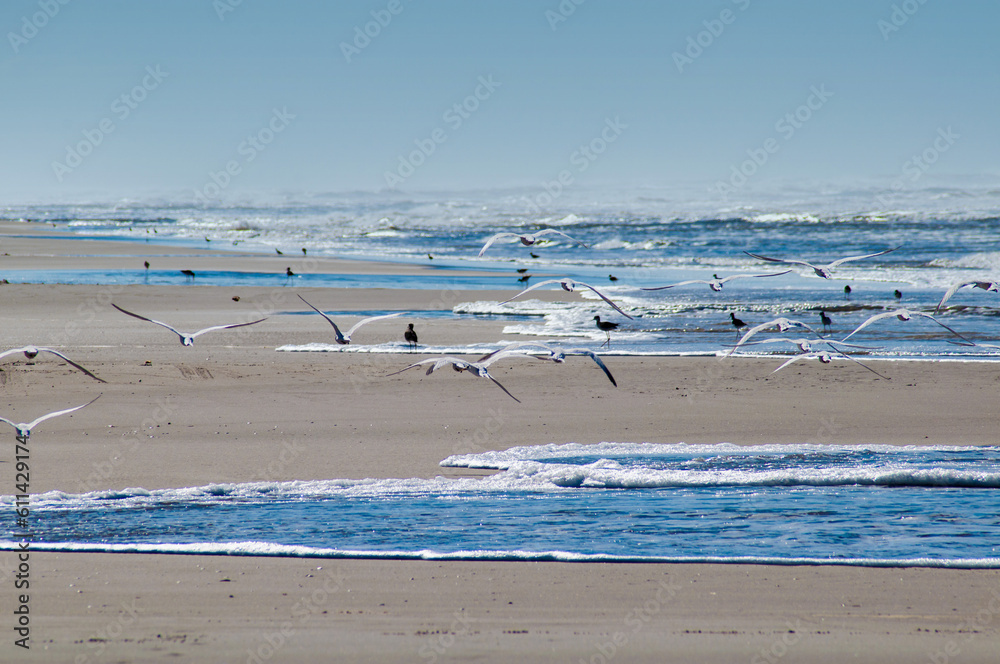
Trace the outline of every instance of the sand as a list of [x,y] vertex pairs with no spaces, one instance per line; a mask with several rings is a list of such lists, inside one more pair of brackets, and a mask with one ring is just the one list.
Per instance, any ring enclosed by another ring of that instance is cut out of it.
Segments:
[[[101,385],[50,357],[6,359],[0,365],[0,413],[24,418],[102,398],[86,409],[42,424],[33,440],[31,492],[174,487],[257,480],[479,475],[484,472],[438,466],[450,454],[530,444],[617,440],[691,443],[996,444],[1000,415],[993,407],[1000,376],[992,364],[975,363],[877,362],[892,381],[881,380],[857,366],[797,364],[771,377],[774,361],[703,358],[607,358],[620,386],[613,388],[591,362],[497,364],[497,375],[524,402],[519,405],[487,382],[456,374],[425,376],[418,371],[383,377],[420,356],[275,352],[280,345],[331,341],[331,329],[318,315],[304,316],[296,292],[325,309],[450,309],[457,302],[499,298],[503,293],[377,289],[314,289],[285,286],[283,277],[273,287],[0,285],[0,349],[31,344],[56,346],[108,382]],[[31,553],[31,650],[14,647],[16,553],[2,552],[3,661],[85,662],[150,661],[218,662],[407,661],[535,661],[994,662],[1000,647],[1000,571],[744,565],[670,565],[330,560],[219,556]],[[0,237],[0,269],[135,269],[146,259],[161,269],[307,270],[416,275],[432,267],[238,254],[136,243],[61,239],[36,225],[4,224]],[[413,319],[424,344],[500,341],[504,324],[494,321]],[[262,324],[199,337],[194,348],[183,348],[174,334],[112,310],[110,302],[189,329],[268,316]],[[390,320],[363,327],[366,343],[401,340],[405,322]],[[14,494],[13,431],[6,429],[11,451],[0,463],[0,493]],[[555,291],[553,299],[579,297]]]

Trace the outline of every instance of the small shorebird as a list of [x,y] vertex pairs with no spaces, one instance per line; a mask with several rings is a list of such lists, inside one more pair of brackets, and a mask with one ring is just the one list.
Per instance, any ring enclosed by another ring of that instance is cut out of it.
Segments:
[[212,331],[254,325],[267,319],[265,318],[250,322],[216,326],[209,327],[190,334],[181,332],[175,328],[165,323],[130,312],[113,303],[113,307],[123,313],[132,317],[159,325],[173,332],[179,336],[183,346],[193,346],[195,338],[205,333]]
[[407,343],[414,349],[417,347],[418,339],[417,333],[415,332],[413,323],[409,323],[407,328],[404,332],[404,338]]
[[921,312],[903,308],[892,311],[886,312],[872,316],[865,321],[843,339],[845,341],[858,332],[873,323],[883,319],[894,317],[901,321],[907,321],[911,320],[913,316],[919,316],[927,318],[948,330],[960,338],[969,341],[965,337],[953,329],[941,322],[931,315]]
[[448,365],[452,366],[455,371],[460,372],[466,371],[477,376],[488,379],[495,384],[514,400],[520,403],[520,400],[515,397],[488,372],[488,366],[501,359],[514,355],[524,357],[529,357],[523,353],[496,353],[481,361],[472,362],[449,356],[442,356],[426,359],[412,364],[399,371],[389,374],[385,377],[396,375],[409,369],[427,364],[431,365],[426,372],[426,376]]
[[606,342],[601,346],[607,345],[610,350],[610,332],[617,329],[620,324],[608,321],[602,321],[599,315],[595,315],[594,319],[598,328],[606,333],[607,337]]
[[832,319],[827,315],[825,311],[821,310],[820,315],[821,322],[825,332],[830,329],[832,325]]
[[903,295],[901,291],[897,289],[893,292],[894,296],[897,301],[901,300],[901,299]]
[[666,286],[656,287],[641,288],[641,290],[653,291],[667,289],[692,284],[707,284],[713,291],[718,292],[722,290],[724,284],[729,281],[742,278],[752,278],[773,277],[783,275],[792,271],[792,269],[777,273],[765,274],[741,274],[733,275],[723,278],[719,278],[717,274],[713,274],[713,280],[689,280]]
[[478,255],[480,258],[485,252],[496,240],[509,237],[514,238],[518,238],[524,246],[530,246],[536,243],[542,236],[547,235],[554,234],[562,236],[587,248],[589,248],[586,244],[560,231],[553,229],[544,229],[531,234],[522,234],[507,232],[498,233],[488,238]]
[[956,283],[947,290],[935,309],[935,313],[938,313],[941,308],[945,303],[949,299],[960,289],[967,286],[972,286],[990,292],[1000,292],[1000,282],[994,281],[980,281],[968,281]]
[[806,329],[820,337],[819,333],[810,326],[802,322],[782,317],[757,325],[749,329],[737,343],[729,353],[730,355],[740,346],[746,343],[753,335],[762,330],[767,329],[773,326],[777,327],[779,332],[784,332],[794,327]]
[[186,276],[193,282],[196,276],[194,271],[188,269],[184,269],[184,270],[179,271]]
[[741,328],[747,327],[747,324],[743,320],[736,318],[734,313],[730,311],[731,323],[736,330],[737,337],[739,337],[740,332]]
[[845,299],[850,299],[850,297],[852,290],[850,285],[845,285],[844,288]]
[[776,369],[770,373],[773,374],[792,363],[801,359],[817,359],[822,363],[827,364],[831,363],[833,358],[845,358],[854,362],[860,365],[878,376],[887,380],[891,380],[890,378],[881,374],[865,364],[846,354],[838,351],[834,353],[825,351],[819,352],[806,352],[796,355],[785,362]]
[[150,264],[148,260],[144,261],[144,266],[146,270],[148,270],[150,266]]
[[618,281],[618,278],[615,276],[611,274],[609,274],[609,281],[614,282]]
[[74,362],[58,351],[49,348],[32,346],[31,345],[20,348],[11,349],[0,353],[0,359],[10,355],[22,352],[26,358],[30,360],[34,359],[40,352],[45,352],[53,354],[62,359],[67,363],[94,379],[103,383],[107,382],[95,375],[80,365]]
[[284,255],[282,251],[280,249],[276,248],[275,249],[277,255]]
[[398,317],[407,312],[402,312],[365,318],[356,323],[348,330],[346,334],[342,334],[339,328],[333,320],[326,314],[308,302],[300,295],[297,296],[311,308],[325,318],[334,328],[337,343],[343,345],[347,345],[351,343],[351,337],[355,331],[363,325],[374,321]]
[[596,353],[586,348],[571,348],[567,349],[555,348],[540,342],[516,342],[482,357],[477,361],[481,362],[499,353],[512,354],[516,349],[533,347],[540,348],[549,353],[549,357],[539,358],[557,363],[564,363],[567,355],[585,355],[590,357],[602,370],[613,385],[617,387],[616,381],[607,367]]
[[307,248],[304,247],[301,249],[303,256],[307,256]]
[[812,268],[815,274],[823,278],[827,279],[831,278],[833,269],[844,262],[853,261],[869,258],[886,254],[899,248],[899,246],[879,252],[856,256],[851,256],[839,259],[822,266],[818,266],[804,260],[772,258],[763,256],[746,251],[743,252],[757,259],[772,262],[803,265]]
[[563,290],[573,293],[576,287],[582,286],[591,290],[612,307],[627,318],[632,319],[633,317],[626,313],[617,305],[594,287],[583,282],[573,280],[569,278],[557,279],[545,280],[526,288],[516,295],[498,304],[505,304],[521,296],[530,291],[549,284],[560,284]]
[[32,429],[40,423],[48,419],[70,413],[83,408],[91,404],[98,399],[101,395],[97,397],[85,404],[71,408],[50,413],[39,417],[29,423],[16,423],[4,417],[0,417],[0,421],[4,422],[15,428],[17,437],[21,439],[26,439],[30,437]]

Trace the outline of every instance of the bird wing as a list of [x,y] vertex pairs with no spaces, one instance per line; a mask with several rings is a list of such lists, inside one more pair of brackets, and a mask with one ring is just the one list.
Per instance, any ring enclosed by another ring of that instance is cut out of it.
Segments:
[[125,314],[136,318],[142,320],[156,324],[166,328],[178,335],[183,340],[185,335],[173,327],[165,323],[133,313],[123,309],[112,302],[112,306],[116,309]]
[[25,351],[31,347],[27,346],[26,347],[11,349],[0,353],[0,359],[1,359],[7,356],[25,352]]
[[951,298],[957,291],[963,287],[973,285],[988,290],[989,286],[985,288],[979,284],[996,284],[996,282],[967,281],[958,283],[952,286],[948,289],[935,309],[935,313],[937,313],[947,300]]
[[719,284],[732,280],[742,278],[757,278],[781,276],[792,271],[793,270],[786,270],[778,273],[760,274],[740,274],[728,276],[719,280]]
[[791,264],[800,264],[815,269],[818,267],[813,264],[803,260],[791,259],[781,259],[762,256],[744,250],[746,254],[758,259],[769,262],[773,262]]
[[319,309],[308,302],[302,296],[297,294],[298,297],[311,308],[318,313],[323,317],[333,326],[336,335],[338,339],[343,339],[344,337],[335,322],[326,314]]
[[530,291],[538,288],[542,286],[554,283],[562,283],[563,280],[559,279],[552,279],[550,280],[545,280],[537,283],[524,289],[514,296],[499,303],[501,305],[511,301]]
[[863,255],[845,257],[834,261],[825,266],[828,268],[833,268],[845,262],[854,261],[877,256],[886,254],[899,248],[899,246],[874,253]]
[[845,358],[850,360],[856,363],[882,378],[888,380],[892,379],[881,374],[865,364],[845,353],[838,351],[838,355]]
[[442,358],[428,358],[415,363],[409,365],[403,369],[383,376],[385,377],[393,376],[415,367],[430,363],[438,362]]
[[910,313],[928,318],[951,332],[957,336],[967,341],[971,341],[950,327],[943,323],[938,320],[929,314],[923,313],[924,312],[911,311]]
[[786,361],[771,373],[775,373],[780,370],[792,363],[800,359],[809,359],[814,358],[819,356],[820,354],[816,352],[806,352],[794,356]]
[[[688,280],[685,281],[666,286],[658,287],[646,287],[640,288],[640,290],[653,291],[667,289],[696,283],[705,284],[711,284],[711,282],[704,280]],[[723,280],[720,280],[720,284]]]
[[505,348],[495,351],[475,362],[475,364],[486,367],[502,359],[509,357],[519,357],[546,360],[551,360],[555,353],[549,349],[550,357],[538,357],[528,352],[520,352],[514,349]]
[[581,285],[591,290],[612,307],[627,318],[632,319],[634,318],[622,310],[622,309],[594,287],[583,282],[573,281],[572,283]]
[[26,425],[26,428],[30,430],[43,421],[81,409],[91,404],[95,401],[100,398],[100,394],[89,402],[82,405],[42,415],[30,423]]
[[865,321],[853,331],[842,339],[841,342],[843,342],[867,326],[879,320],[891,317],[896,316],[901,312],[907,311],[903,309],[898,309],[893,311],[877,314],[869,318]]
[[491,375],[487,371],[486,377],[488,378],[501,389],[509,396],[517,402],[521,403],[519,399],[518,399],[512,394],[498,381]]
[[382,315],[365,318],[354,324],[346,333],[345,337],[349,339],[354,332],[363,325],[379,320],[393,318],[403,315],[408,312],[398,312],[393,314]]
[[265,318],[254,321],[242,323],[214,326],[203,329],[191,334],[190,337],[193,338],[208,332],[217,330],[235,328],[256,324],[267,319]]
[[504,237],[519,237],[521,236],[515,233],[506,232],[502,232],[494,235],[488,238],[486,242],[480,251],[478,255],[480,257],[484,254],[487,249],[497,240]]
[[558,351],[543,343],[539,342],[515,342],[508,345],[495,351],[493,351],[479,358],[476,363],[480,364],[498,354],[507,351],[513,351],[519,348],[532,347],[543,348],[553,356],[557,355]]
[[7,423],[19,431],[19,427],[18,427],[17,423],[14,422],[8,419],[1,416],[0,417],[0,421]]
[[590,248],[586,244],[581,241],[574,238],[561,231],[554,229],[544,229],[532,234],[537,238],[542,235],[549,234],[557,234],[562,236],[568,239],[581,245],[586,248]]
[[610,371],[604,363],[596,353],[586,348],[574,348],[565,350],[564,353],[587,355],[601,368],[612,384],[617,388],[617,383]]
[[72,366],[99,382],[106,383],[103,379],[101,379],[80,365],[74,362],[61,353],[53,349],[41,347],[37,349],[41,352],[47,352],[56,355]]
[[820,337],[816,330],[804,323],[781,317],[761,324],[749,329],[741,338],[729,353],[731,355],[739,346],[744,344],[752,336],[758,332],[772,326],[783,324],[790,326],[801,327],[806,329]]

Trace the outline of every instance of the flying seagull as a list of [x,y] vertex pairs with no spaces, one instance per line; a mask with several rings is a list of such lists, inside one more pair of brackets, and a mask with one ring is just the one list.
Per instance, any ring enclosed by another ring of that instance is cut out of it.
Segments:
[[544,235],[554,234],[562,236],[587,248],[589,248],[586,244],[560,231],[553,229],[544,229],[531,234],[520,234],[508,232],[504,232],[498,233],[488,238],[478,255],[480,258],[485,252],[496,240],[507,237],[518,238],[524,246],[530,246],[534,244]]
[[17,353],[22,352],[26,358],[30,360],[35,358],[41,352],[45,352],[53,354],[62,359],[67,363],[94,379],[103,383],[107,382],[95,375],[80,365],[74,362],[58,351],[48,348],[32,346],[29,345],[22,348],[11,349],[0,353],[0,359]]
[[132,317],[159,325],[170,330],[179,336],[183,346],[193,346],[195,338],[205,333],[212,331],[252,325],[267,320],[264,318],[250,322],[216,326],[209,327],[190,334],[184,333],[165,323],[133,313],[123,309],[112,302],[113,307],[123,313]]
[[744,344],[755,334],[760,331],[776,326],[780,332],[784,332],[794,327],[802,328],[806,329],[820,337],[821,335],[810,326],[802,322],[782,317],[757,325],[747,330],[730,352],[730,356],[740,346]]
[[591,290],[612,307],[627,318],[632,319],[633,317],[624,312],[621,308],[594,287],[583,282],[573,280],[569,278],[555,279],[541,281],[523,290],[516,295],[498,304],[505,304],[521,296],[530,291],[549,284],[559,284],[566,292],[574,292],[577,286],[582,286]]
[[772,258],[763,256],[746,251],[744,253],[758,259],[771,262],[803,265],[812,268],[816,275],[826,279],[832,278],[831,271],[843,262],[854,261],[886,254],[899,248],[898,246],[884,251],[863,255],[846,257],[834,261],[822,266],[818,266],[804,260]]
[[966,286],[970,286],[991,292],[1000,292],[1000,282],[994,281],[967,281],[965,282],[960,282],[952,286],[947,290],[935,309],[935,313],[938,313],[941,308],[945,303],[953,295],[960,289]]
[[911,320],[913,316],[921,316],[929,319],[948,330],[960,338],[969,341],[965,337],[953,329],[938,320],[929,314],[917,311],[902,308],[886,312],[872,316],[865,321],[843,339],[845,341],[852,336],[869,325],[882,319],[895,317],[901,321],[907,321]]
[[477,376],[491,380],[495,384],[514,400],[520,403],[520,400],[515,397],[487,371],[489,365],[503,358],[514,355],[527,358],[527,354],[514,352],[504,353],[497,352],[485,359],[475,362],[471,362],[450,356],[442,356],[430,358],[414,363],[401,370],[387,375],[392,376],[415,367],[427,364],[431,365],[426,372],[426,376],[450,364],[456,372],[466,371]]
[[297,296],[311,308],[325,318],[334,328],[337,343],[343,345],[347,345],[351,343],[351,337],[356,330],[363,325],[374,321],[392,318],[402,315],[407,312],[402,312],[365,318],[361,320],[348,329],[347,334],[342,334],[339,328],[333,320],[326,314],[308,302],[300,295]]
[[[749,342],[743,345],[749,346],[773,343],[788,343],[797,346],[801,352],[810,352],[814,351],[813,344],[822,343],[839,352],[839,348],[831,341],[824,339],[817,339],[799,338],[795,339],[789,338],[772,338],[762,340]],[[873,347],[853,344],[843,344],[836,342],[840,345],[856,348],[870,349]]]
[[50,413],[39,417],[29,423],[16,423],[4,417],[0,417],[0,421],[5,422],[15,428],[18,438],[27,439],[30,435],[33,428],[43,421],[81,409],[91,404],[98,399],[102,395],[98,395],[99,396],[85,404],[71,408]]
[[540,342],[516,342],[482,357],[477,361],[481,362],[499,353],[505,353],[509,354],[520,348],[528,348],[533,347],[542,349],[549,353],[549,357],[540,358],[558,363],[564,363],[567,355],[585,355],[590,357],[602,370],[613,385],[617,388],[617,383],[609,370],[599,356],[591,350],[586,348],[571,348],[567,349],[555,348]]
[[770,373],[773,374],[792,363],[801,359],[817,359],[822,363],[827,364],[831,363],[833,358],[845,358],[854,362],[860,365],[878,376],[887,380],[892,379],[881,374],[865,364],[842,352],[837,352],[833,353],[826,351],[820,352],[806,352],[796,355],[785,362],[776,369]]
[[719,278],[717,274],[713,274],[713,280],[689,280],[666,286],[659,287],[641,288],[641,290],[653,291],[667,289],[692,284],[707,284],[713,291],[718,292],[722,290],[724,284],[729,281],[741,278],[750,278],[773,277],[783,275],[792,271],[792,269],[777,273],[763,274],[741,274],[733,275],[723,278]]

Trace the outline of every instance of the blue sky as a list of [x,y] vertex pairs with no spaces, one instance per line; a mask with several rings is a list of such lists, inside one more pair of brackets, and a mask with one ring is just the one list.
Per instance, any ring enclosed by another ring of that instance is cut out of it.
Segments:
[[[725,0],[690,2],[376,0],[360,2],[199,0],[143,1],[9,0],[0,6],[0,76],[3,82],[0,196],[13,200],[169,193],[189,197],[283,191],[420,190],[537,186],[568,175],[576,186],[665,186],[679,181],[714,186],[739,180],[733,169],[752,171],[752,181],[861,181],[873,178],[980,176],[1000,177],[1000,131],[998,127],[1000,52],[994,31],[1000,23],[1000,3],[984,0],[876,0],[832,2]],[[934,160],[922,166],[912,159],[922,154]]]

